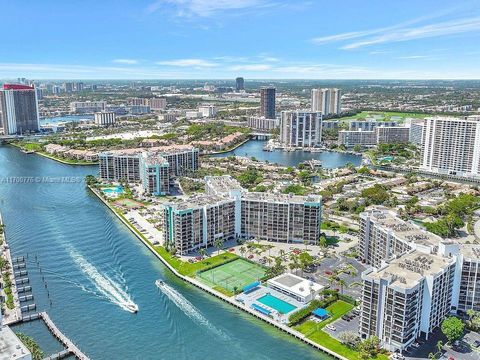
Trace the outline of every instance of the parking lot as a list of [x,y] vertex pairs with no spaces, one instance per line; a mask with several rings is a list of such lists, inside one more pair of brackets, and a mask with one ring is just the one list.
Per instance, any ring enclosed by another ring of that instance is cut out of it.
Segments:
[[335,331],[332,330],[326,327],[323,330],[333,337],[337,339],[338,341],[338,337],[340,333],[345,332],[351,332],[356,333],[358,332],[359,324],[359,316],[357,315],[352,319],[348,321],[341,318],[338,319],[330,324],[331,325],[335,328]]
[[320,264],[312,274],[305,274],[313,277],[315,281],[325,286],[330,285],[332,289],[341,288],[334,283],[331,285],[328,279],[330,274],[335,270],[337,270],[342,266],[350,264],[355,268],[356,274],[341,273],[339,276],[348,285],[343,287],[343,293],[350,296],[355,299],[359,298],[361,295],[361,274],[366,268],[356,260],[338,255],[335,255],[331,257],[322,259]]
[[[462,339],[455,344],[451,346],[444,345],[442,350],[442,355],[437,359],[442,360],[447,360],[451,358],[455,360],[480,360],[480,348],[475,348],[474,344],[476,340],[480,341],[480,334],[473,332],[468,332]],[[437,352],[436,344],[440,341],[444,344],[448,341],[439,329],[434,334],[429,337],[428,341],[424,340],[420,340],[420,347],[413,347],[408,351],[403,353],[405,356],[405,360],[411,360],[428,359],[429,354]]]

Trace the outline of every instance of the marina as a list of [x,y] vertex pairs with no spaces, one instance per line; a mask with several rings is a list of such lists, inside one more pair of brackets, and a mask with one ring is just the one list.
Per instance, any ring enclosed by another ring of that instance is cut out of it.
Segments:
[[284,166],[296,166],[300,163],[305,161],[314,160],[320,161],[323,168],[328,169],[343,167],[350,163],[356,166],[361,166],[362,156],[351,153],[339,152],[330,151],[318,148],[306,149],[310,151],[296,150],[292,148],[285,150],[276,149],[267,145],[267,141],[263,140],[250,140],[234,150],[211,156],[216,157],[240,156],[254,158],[259,161],[266,161]]

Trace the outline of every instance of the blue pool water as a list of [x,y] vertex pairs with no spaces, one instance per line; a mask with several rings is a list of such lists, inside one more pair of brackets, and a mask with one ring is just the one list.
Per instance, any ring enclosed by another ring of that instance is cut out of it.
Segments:
[[102,190],[105,194],[109,194],[113,193],[118,194],[122,194],[124,192],[122,187],[120,186],[115,186],[117,187],[103,188]]
[[259,302],[276,310],[280,313],[282,314],[286,314],[296,309],[296,306],[293,305],[274,296],[270,294],[267,294],[256,300]]

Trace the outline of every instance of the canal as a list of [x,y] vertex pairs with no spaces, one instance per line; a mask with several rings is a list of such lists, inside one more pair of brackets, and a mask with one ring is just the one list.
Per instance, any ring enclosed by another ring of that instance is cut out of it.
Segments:
[[[270,326],[234,308],[175,278],[84,185],[83,180],[85,175],[98,172],[96,167],[76,167],[65,165],[37,155],[26,155],[12,147],[0,147],[0,207],[6,226],[6,235],[14,256],[28,255],[28,269],[38,311],[46,310],[59,328],[93,359],[270,359],[330,359],[327,356],[274,329]],[[58,345],[49,337],[41,323],[34,322],[15,329],[34,336],[48,353],[58,351]],[[160,292],[153,283],[157,278],[164,278],[169,287],[169,292]],[[136,315],[126,311],[124,304],[131,301],[138,305],[139,311]]]
[[280,150],[270,151],[264,151],[263,148],[267,142],[263,140],[251,140],[232,151],[214,155],[216,157],[226,157],[234,155],[238,156],[253,157],[260,161],[267,161],[271,163],[276,163],[285,166],[295,166],[304,160],[316,159],[321,161],[324,168],[335,168],[344,167],[346,164],[351,163],[355,166],[361,166],[361,157],[362,156],[337,152],[330,152],[326,151],[311,153],[312,152],[294,151],[289,152]]

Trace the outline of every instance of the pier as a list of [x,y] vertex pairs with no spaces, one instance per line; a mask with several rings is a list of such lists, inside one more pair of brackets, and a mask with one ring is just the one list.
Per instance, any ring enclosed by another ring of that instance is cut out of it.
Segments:
[[45,359],[60,359],[69,355],[72,354],[79,360],[90,360],[74,343],[59,330],[50,318],[46,312],[39,313],[39,317],[43,320],[50,331],[64,346],[65,350],[51,356]]

